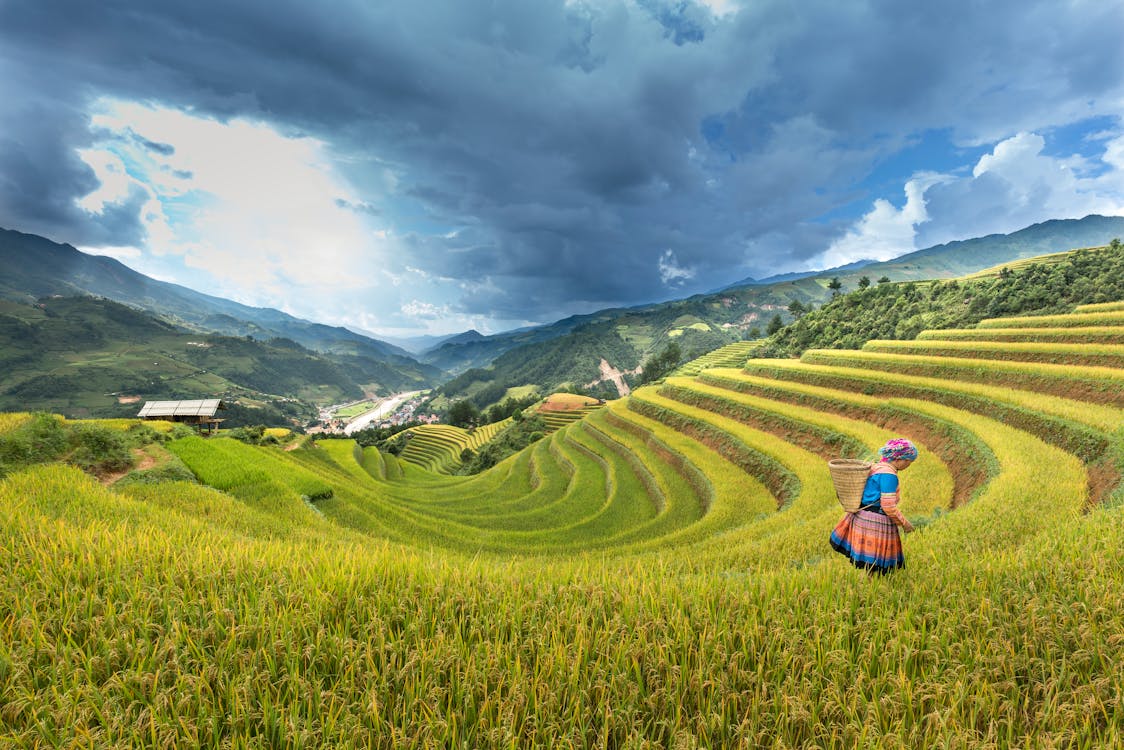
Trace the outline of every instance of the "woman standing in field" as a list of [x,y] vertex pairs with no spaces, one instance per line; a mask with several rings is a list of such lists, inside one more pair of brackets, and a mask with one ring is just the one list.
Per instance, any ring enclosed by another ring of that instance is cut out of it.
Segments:
[[914,529],[898,508],[900,497],[898,473],[908,468],[918,456],[917,448],[907,439],[897,438],[889,441],[879,451],[881,460],[872,467],[865,486],[859,511],[844,515],[831,534],[830,543],[833,549],[847,557],[853,565],[872,574],[883,574],[904,566],[904,557],[898,527],[908,533]]

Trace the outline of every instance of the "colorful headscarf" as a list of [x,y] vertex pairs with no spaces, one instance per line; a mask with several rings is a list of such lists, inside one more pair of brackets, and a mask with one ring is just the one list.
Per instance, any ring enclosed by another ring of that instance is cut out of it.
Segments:
[[896,460],[905,460],[912,461],[917,459],[918,455],[918,450],[909,440],[902,438],[896,438],[888,441],[879,451],[882,462],[890,462]]

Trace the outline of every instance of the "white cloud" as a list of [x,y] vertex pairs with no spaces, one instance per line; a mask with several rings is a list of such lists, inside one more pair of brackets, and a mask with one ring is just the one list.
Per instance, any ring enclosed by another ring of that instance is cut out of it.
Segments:
[[410,318],[435,320],[440,318],[449,316],[450,310],[447,305],[438,306],[434,304],[414,299],[403,305],[401,309],[403,315]]
[[107,204],[119,203],[125,200],[134,186],[140,187],[141,183],[130,177],[123,161],[115,154],[94,149],[82,149],[77,152],[80,159],[92,169],[100,184],[98,188],[77,201],[79,207],[92,214],[103,213]]
[[806,264],[809,269],[829,268],[863,259],[886,260],[918,249],[950,241],[996,233],[1008,233],[1047,219],[1080,218],[1089,214],[1124,215],[1124,134],[1102,136],[1105,151],[1098,158],[1044,155],[1046,141],[1040,134],[1023,132],[1001,141],[972,166],[971,173],[962,175],[918,173],[905,184],[906,201],[900,210],[882,198],[874,201],[873,207],[824,253]]
[[736,13],[740,8],[740,3],[736,0],[698,0],[700,4],[708,7],[715,15],[720,17]]
[[360,214],[347,207],[362,201],[334,169],[324,143],[308,137],[287,137],[263,123],[240,120],[223,122],[178,111],[119,101],[101,101],[92,125],[106,138],[80,155],[94,170],[103,184],[80,202],[88,210],[99,210],[108,202],[119,201],[133,185],[145,190],[152,197],[142,211],[150,254],[181,257],[184,266],[208,273],[221,290],[249,303],[284,306],[284,300],[310,293],[324,295],[340,289],[359,289],[373,285],[371,269],[392,241],[385,232],[379,237]]
[[660,279],[667,286],[677,286],[695,277],[695,269],[679,265],[675,254],[671,249],[667,249],[660,257],[657,264]]
[[807,268],[815,270],[830,268],[865,259],[876,260],[886,260],[914,250],[915,226],[928,220],[924,195],[929,187],[950,178],[928,172],[916,176],[905,184],[906,203],[899,209],[883,198],[875,200],[872,210],[865,215],[841,238],[833,242],[827,251],[808,262]]

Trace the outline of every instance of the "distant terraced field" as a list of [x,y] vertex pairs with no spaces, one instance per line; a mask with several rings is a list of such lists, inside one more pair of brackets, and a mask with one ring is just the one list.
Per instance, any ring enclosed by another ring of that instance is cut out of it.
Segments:
[[403,460],[437,473],[450,473],[461,465],[460,456],[464,450],[477,450],[511,423],[510,417],[503,420],[478,427],[470,431],[456,426],[438,424],[413,427],[406,431],[410,438],[399,456]]
[[[0,484],[0,500],[7,509],[0,566],[0,740],[20,744],[451,747],[1116,747],[1124,745],[1124,498],[1124,362],[1121,358],[1124,304],[1111,302],[1060,315],[990,320],[969,331],[932,331],[913,341],[873,341],[862,351],[814,350],[797,360],[750,359],[744,346],[726,350],[605,407],[564,397],[540,413],[556,420],[549,436],[478,476],[447,476],[464,448],[487,436],[440,426],[418,428],[399,458],[344,440],[322,440],[291,451],[190,437],[168,445],[204,483],[104,489],[68,466],[44,466],[14,474]],[[887,439],[903,434],[918,442],[922,455],[903,480],[903,509],[920,530],[904,539],[907,568],[884,580],[869,580],[829,550],[826,537],[840,515],[825,462],[833,456],[869,456]],[[14,432],[26,416],[0,420]]]

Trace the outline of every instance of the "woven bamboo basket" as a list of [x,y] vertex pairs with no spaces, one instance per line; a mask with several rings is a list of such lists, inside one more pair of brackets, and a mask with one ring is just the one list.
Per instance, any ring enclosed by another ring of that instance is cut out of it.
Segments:
[[863,493],[872,463],[856,459],[832,459],[828,464],[837,498],[845,511],[849,513],[857,512],[860,506]]

